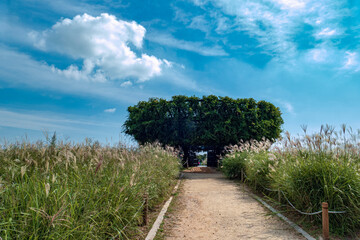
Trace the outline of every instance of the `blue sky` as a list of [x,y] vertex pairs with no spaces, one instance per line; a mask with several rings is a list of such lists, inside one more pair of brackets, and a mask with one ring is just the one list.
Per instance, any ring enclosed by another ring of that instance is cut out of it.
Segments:
[[360,4],[353,0],[325,0],[321,1],[301,0],[244,0],[240,1],[222,0],[114,0],[98,1],[6,0],[0,2],[0,138],[12,141],[26,136],[30,139],[44,139],[43,131],[56,132],[61,139],[81,141],[86,137],[112,143],[124,138],[121,127],[127,116],[127,107],[150,97],[168,98],[180,94],[201,96],[210,94],[270,101],[281,109],[285,123],[282,128],[293,134],[301,132],[300,125],[308,125],[308,131],[318,130],[323,123],[338,127],[344,123],[356,129],[360,129],[360,45]]

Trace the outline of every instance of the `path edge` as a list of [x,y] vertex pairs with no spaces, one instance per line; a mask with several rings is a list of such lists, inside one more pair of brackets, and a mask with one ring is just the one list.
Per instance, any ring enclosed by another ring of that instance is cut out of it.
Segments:
[[248,192],[252,197],[258,201],[264,206],[274,213],[292,227],[299,233],[304,236],[307,240],[317,240],[313,237],[299,226],[280,213],[274,208],[267,203],[259,197],[252,193]]
[[182,172],[181,175],[179,177],[178,181],[173,190],[172,195],[167,201],[164,205],[158,216],[151,229],[148,233],[146,238],[144,239],[147,240],[153,240],[155,237],[160,226],[163,221],[165,215],[172,200],[173,200],[173,196],[177,191],[181,181],[182,176]]

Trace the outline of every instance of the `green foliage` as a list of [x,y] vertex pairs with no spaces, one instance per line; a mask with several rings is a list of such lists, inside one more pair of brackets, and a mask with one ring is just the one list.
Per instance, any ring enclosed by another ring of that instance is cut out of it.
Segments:
[[271,181],[272,181],[271,174],[270,174],[274,164],[274,161],[272,157],[274,155],[265,151],[261,151],[259,152],[253,152],[249,153],[245,163],[245,170],[247,177],[247,181],[258,189],[262,189],[269,188]]
[[222,171],[228,178],[233,179],[240,179],[241,177],[241,173],[242,169],[244,172],[245,168],[245,163],[247,155],[248,155],[247,152],[237,152],[237,153],[230,155],[226,156],[222,161]]
[[165,149],[156,145],[150,145],[142,146],[136,149],[128,149],[121,146],[109,147],[87,141],[86,143],[74,145],[59,143],[55,146],[45,145],[40,142],[36,144],[22,143],[0,147],[0,236],[4,239],[130,239],[144,234],[139,227],[142,223],[143,197],[147,193],[149,197],[149,208],[152,209],[161,202],[169,195],[179,171],[179,164],[175,153],[170,149]]
[[200,164],[205,164],[206,163],[207,155],[208,154],[200,154],[196,156],[198,157],[197,158],[200,162]]
[[[321,154],[314,152],[303,155],[297,155],[289,157],[279,166],[273,174],[274,180],[272,184],[274,188],[282,190],[295,207],[307,212],[314,212],[321,209],[321,202],[328,202],[330,210],[346,211],[346,214],[330,214],[330,224],[333,232],[343,234],[357,229],[360,225],[360,187],[359,164],[355,164],[348,158],[338,158],[329,153],[325,154]],[[313,220],[321,225],[321,215],[316,215]]]
[[271,177],[271,171],[273,171],[275,163],[275,155],[267,151],[273,142],[266,140],[260,141],[252,140],[247,142],[246,142],[239,147],[238,145],[231,146],[227,148],[230,153],[226,155],[222,162],[222,169],[226,176],[233,178],[241,178],[241,170],[243,170],[246,176],[246,181],[250,184],[258,189],[264,189],[269,187],[272,180]]
[[260,139],[264,138],[273,140],[279,137],[281,130],[280,128],[283,123],[280,110],[272,104],[264,101],[257,102],[253,99],[234,99],[227,97],[219,97],[212,95],[200,98],[181,96],[174,96],[170,102],[163,99],[152,98],[147,101],[141,101],[136,105],[128,108],[129,115],[127,120],[124,125],[125,133],[131,135],[140,143],[159,141],[160,143],[186,149],[192,146],[198,147],[205,146],[210,146],[221,149],[225,146],[231,144],[236,144],[241,140]]
[[[304,212],[316,212],[321,210],[321,202],[328,202],[330,211],[347,211],[343,214],[330,214],[330,230],[334,233],[343,235],[359,230],[360,224],[360,145],[358,140],[360,136],[344,128],[339,132],[334,132],[334,128],[327,126],[322,128],[318,134],[308,135],[298,138],[292,138],[288,133],[282,142],[276,143],[277,147],[273,146],[270,152],[269,148],[271,143],[267,141],[252,141],[228,147],[229,152],[223,160],[223,169],[226,175],[232,178],[240,178],[239,172],[244,169],[246,176],[246,181],[257,190],[261,190],[269,196],[278,199],[277,192],[268,191],[269,188],[276,191],[281,191],[296,208]],[[305,217],[314,224],[321,226],[321,214]],[[282,204],[288,204],[287,200],[282,196]]]

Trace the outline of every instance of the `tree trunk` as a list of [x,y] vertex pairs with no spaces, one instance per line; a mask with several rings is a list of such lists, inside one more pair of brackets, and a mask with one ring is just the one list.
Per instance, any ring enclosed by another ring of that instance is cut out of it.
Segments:
[[190,149],[187,147],[182,147],[183,152],[184,156],[183,154],[183,159],[182,161],[183,167],[188,168],[189,166],[189,155]]

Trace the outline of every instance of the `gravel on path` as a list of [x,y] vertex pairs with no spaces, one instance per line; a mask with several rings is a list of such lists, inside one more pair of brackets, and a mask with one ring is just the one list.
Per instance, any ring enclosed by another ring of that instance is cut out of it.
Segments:
[[206,240],[219,239],[223,240],[246,239],[264,239],[268,240],[287,239],[292,240],[303,239],[305,238],[287,224],[272,214],[253,198],[236,183],[227,179],[220,173],[203,173],[185,172],[181,189],[176,203],[175,210],[169,215],[164,224],[165,232],[165,239],[171,240],[180,239],[202,239]]

